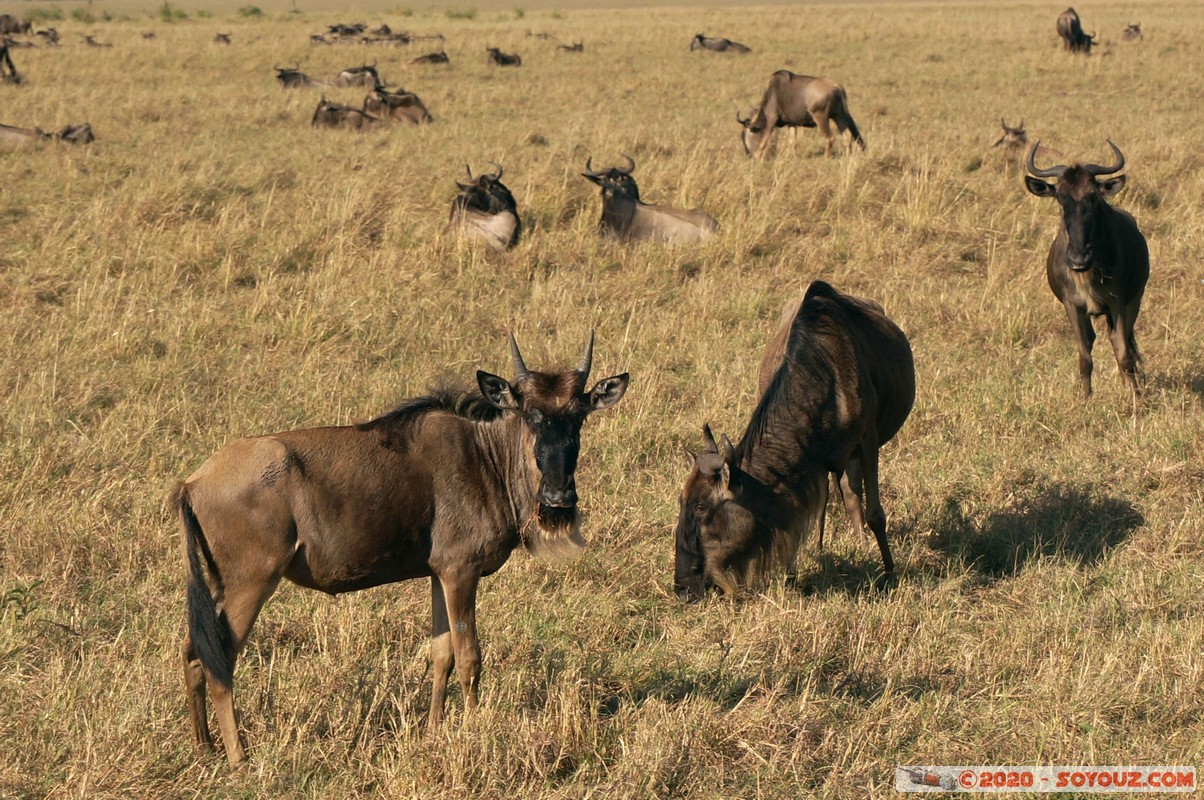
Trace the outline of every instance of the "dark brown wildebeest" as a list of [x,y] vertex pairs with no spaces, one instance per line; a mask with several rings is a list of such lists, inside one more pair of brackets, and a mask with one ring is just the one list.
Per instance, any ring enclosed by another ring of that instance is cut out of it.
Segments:
[[578,41],[570,45],[564,44],[562,43],[557,45],[557,50],[563,52],[584,52],[584,48],[583,41]]
[[311,78],[307,75],[299,70],[299,65],[292,68],[282,68],[278,66],[273,67],[277,73],[276,77],[283,88],[320,87],[325,88],[330,86],[329,83]]
[[38,30],[35,35],[43,40],[46,46],[60,46],[60,36],[55,27],[50,27],[44,30]]
[[1095,42],[1095,34],[1087,34],[1083,31],[1080,19],[1076,11],[1071,7],[1066,10],[1059,15],[1056,22],[1056,29],[1063,42],[1065,49],[1071,52],[1089,54],[1092,46]]
[[95,137],[89,123],[74,125],[68,125],[53,133],[44,132],[39,128],[22,128],[0,124],[0,143],[7,144],[16,144],[28,142],[37,142],[53,140],[68,142],[74,144],[85,144],[95,141]]
[[362,108],[365,113],[393,121],[404,121],[414,124],[430,123],[434,121],[422,101],[416,94],[400,89],[394,93],[378,83],[374,88],[373,93],[366,96]]
[[359,67],[349,67],[342,70],[332,81],[332,85],[336,87],[370,87],[381,85],[381,80],[374,65],[363,65]]
[[510,343],[516,378],[512,381],[478,370],[479,393],[441,391],[406,401],[394,411],[359,425],[297,430],[231,442],[214,454],[171,494],[181,522],[188,572],[188,630],[181,647],[187,699],[197,749],[213,748],[206,715],[206,684],[212,697],[226,753],[232,765],[246,760],[232,697],[235,664],[259,612],[282,578],[333,595],[410,579],[431,578],[433,684],[428,726],[441,724],[449,675],[456,668],[467,709],[476,707],[480,666],[475,600],[480,579],[498,570],[519,545],[534,552],[575,553],[581,549],[575,478],[582,426],[589,414],[616,405],[629,385],[628,373],[605,378],[587,390],[594,346],[592,333],[578,369],[549,372],[528,370],[512,335]]
[[846,141],[846,149],[851,152],[854,141],[864,150],[866,145],[848,109],[847,96],[843,87],[828,78],[797,75],[787,70],[779,70],[772,75],[758,107],[753,110],[748,119],[741,119],[737,111],[736,119],[742,126],[741,141],[747,154],[754,157],[767,155],[773,132],[780,127],[816,127],[825,138],[825,154],[832,156],[834,139],[829,123],[834,123]]
[[435,64],[449,64],[449,58],[443,50],[436,52],[428,53],[411,60],[407,63],[414,65]]
[[145,31],[141,33],[141,38],[145,40],[153,40],[157,38],[157,34],[153,31]]
[[101,43],[96,41],[93,35],[82,35],[82,40],[86,46],[97,48],[110,48],[114,45],[110,43]]
[[695,457],[681,496],[677,527],[674,589],[681,600],[700,600],[712,586],[731,594],[781,568],[791,569],[799,547],[824,508],[829,472],[839,476],[846,508],[855,527],[868,523],[880,548],[886,577],[894,573],[878,486],[878,449],[893,437],[905,421],[914,402],[915,378],[911,349],[906,337],[876,303],[842,294],[821,280],[809,285],[795,313],[788,316],[784,354],[758,402],[741,442],[734,447],[724,435],[719,446],[705,425],[706,449]]
[[751,52],[750,48],[743,44],[724,38],[706,36],[699,32],[691,41],[689,50],[707,50],[717,52],[726,52],[747,53]]
[[500,66],[521,66],[522,62],[521,57],[517,54],[511,54],[503,53],[500,49],[493,47],[488,47],[486,50],[488,54],[488,64]]
[[9,52],[9,47],[0,41],[0,84],[11,84],[16,85],[21,83],[21,76],[17,70]]
[[322,95],[311,120],[311,127],[344,128],[358,130],[379,125],[385,121],[381,118],[365,112],[361,109],[343,105],[329,100]]
[[27,35],[31,33],[32,29],[31,22],[6,13],[7,14],[0,14],[0,35],[5,35],[9,34],[18,35]]
[[602,171],[592,171],[592,159],[587,159],[583,177],[600,186],[602,191],[602,214],[599,224],[600,231],[626,241],[660,241],[673,244],[699,242],[712,237],[719,227],[715,219],[699,209],[685,210],[645,203],[640,198],[638,186],[631,174],[636,164],[630,156],[624,156],[628,163],[626,168],[612,167]]
[[338,23],[327,26],[328,33],[338,38],[345,39],[356,39],[363,34],[367,27],[366,23],[359,23],[349,24]]
[[494,250],[506,250],[517,244],[521,235],[521,221],[514,198],[510,191],[501,181],[504,169],[499,165],[490,161],[497,169],[496,173],[478,175],[475,179],[467,166],[468,183],[455,182],[460,191],[454,200],[449,216],[448,229],[462,233],[467,236],[484,242]]
[[333,43],[322,34],[311,34],[309,38],[310,44],[315,46],[326,45],[330,45]]
[[1122,34],[1122,39],[1125,41],[1129,41],[1140,40],[1144,38],[1140,22],[1128,24]]
[[231,34],[227,33],[217,33],[213,40],[214,43],[218,44],[231,45]]
[[[1057,199],[1061,212],[1061,224],[1047,256],[1046,270],[1049,287],[1064,307],[1075,334],[1079,352],[1079,375],[1084,401],[1091,396],[1093,363],[1091,352],[1096,336],[1091,317],[1103,316],[1121,375],[1132,393],[1134,415],[1138,410],[1139,392],[1137,373],[1141,357],[1133,334],[1149,272],[1149,246],[1131,214],[1108,205],[1106,198],[1119,192],[1127,182],[1126,174],[1099,181],[1102,176],[1113,175],[1124,168],[1125,160],[1119,148],[1108,139],[1116,160],[1113,165],[1079,164],[1037,168],[1032,150],[1027,158],[1025,184],[1032,195]],[[1055,178],[1053,185],[1040,179]]]

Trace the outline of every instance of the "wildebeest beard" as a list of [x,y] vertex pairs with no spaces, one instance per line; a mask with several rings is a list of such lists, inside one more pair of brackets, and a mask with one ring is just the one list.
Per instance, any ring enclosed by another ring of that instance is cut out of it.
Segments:
[[551,507],[537,502],[535,510],[522,529],[521,536],[524,545],[533,554],[539,557],[557,560],[565,560],[578,557],[586,546],[580,534],[580,516],[576,507]]

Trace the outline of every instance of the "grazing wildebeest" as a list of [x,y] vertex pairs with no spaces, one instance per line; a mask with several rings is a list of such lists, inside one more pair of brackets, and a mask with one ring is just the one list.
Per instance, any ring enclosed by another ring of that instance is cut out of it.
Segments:
[[640,198],[638,186],[631,174],[636,164],[630,156],[624,156],[628,163],[626,168],[612,167],[602,171],[592,171],[592,159],[587,159],[584,177],[602,188],[602,215],[598,226],[602,231],[625,241],[654,240],[677,244],[702,241],[714,235],[719,226],[715,219],[699,209],[685,210],[645,203]]
[[21,83],[21,76],[17,70],[6,45],[0,42],[0,84],[7,83],[16,85]]
[[562,43],[557,45],[557,50],[565,52],[583,52],[584,50],[583,41],[578,41],[570,45],[564,44]]
[[511,54],[503,53],[500,49],[493,47],[488,47],[486,50],[488,54],[488,62],[493,65],[502,66],[521,66],[522,60],[518,54]]
[[1064,44],[1065,49],[1075,53],[1081,52],[1089,54],[1092,46],[1095,42],[1095,34],[1087,34],[1083,31],[1080,19],[1076,11],[1072,8],[1068,8],[1058,16],[1056,23],[1056,29]]
[[417,65],[430,64],[449,64],[449,58],[443,50],[436,52],[428,53],[411,60],[409,64]]
[[434,120],[417,94],[403,90],[391,91],[378,83],[374,88],[373,94],[366,95],[363,106],[363,112],[393,121],[404,121],[414,124],[430,123]]
[[89,123],[74,125],[68,125],[53,133],[44,132],[39,128],[22,128],[0,124],[0,143],[15,144],[29,142],[37,142],[53,140],[69,142],[73,144],[85,144],[95,141],[95,137]]
[[498,172],[481,174],[474,178],[470,168],[466,167],[469,183],[455,182],[460,191],[453,202],[449,216],[448,228],[484,242],[495,251],[509,249],[518,243],[521,233],[521,221],[514,198],[510,191],[501,181],[504,169],[491,161]]
[[367,113],[361,109],[343,105],[329,100],[322,95],[311,120],[311,127],[345,128],[359,130],[368,127],[372,127],[384,122],[380,117]]
[[227,45],[231,44],[231,34],[227,33],[217,33],[213,40],[214,43]]
[[1143,39],[1143,34],[1140,22],[1128,24],[1123,32],[1122,37],[1123,41],[1131,41]]
[[746,53],[750,52],[750,48],[743,44],[725,38],[709,37],[699,32],[691,41],[690,46],[691,51],[702,49],[718,52],[729,52]]
[[[1057,199],[1061,212],[1061,224],[1047,256],[1046,273],[1051,290],[1064,307],[1075,334],[1079,352],[1079,377],[1084,400],[1090,398],[1093,364],[1091,352],[1096,335],[1091,318],[1103,315],[1120,372],[1132,394],[1134,414],[1138,409],[1139,389],[1136,376],[1141,358],[1133,332],[1149,273],[1149,254],[1146,240],[1131,214],[1110,206],[1105,199],[1123,189],[1128,176],[1121,175],[1101,181],[1099,177],[1113,175],[1124,168],[1125,160],[1119,148],[1108,139],[1116,160],[1113,165],[1079,164],[1037,168],[1032,150],[1027,157],[1025,183],[1028,191],[1037,196]],[[1053,185],[1040,178],[1055,178]]]
[[725,435],[717,446],[708,426],[704,426],[707,449],[695,456],[681,495],[677,527],[674,589],[679,598],[690,601],[701,599],[709,588],[718,587],[729,595],[782,567],[791,570],[798,548],[825,507],[829,472],[839,476],[846,508],[855,528],[868,523],[880,548],[886,577],[894,573],[878,486],[878,450],[897,433],[914,404],[915,376],[909,340],[876,303],[842,294],[823,281],[813,281],[787,321],[783,354],[758,402],[740,443],[734,447]]
[[30,21],[5,13],[7,14],[0,14],[0,35],[14,34],[17,35],[27,35],[31,33],[32,25]]
[[833,121],[846,141],[846,149],[851,152],[854,141],[864,150],[866,145],[848,109],[847,96],[843,87],[828,78],[797,75],[787,70],[779,70],[772,75],[758,107],[754,109],[748,119],[741,119],[737,111],[736,119],[742,126],[741,140],[747,154],[751,156],[763,156],[767,154],[773,132],[780,127],[816,127],[825,138],[825,155],[832,155],[834,138],[829,124]]
[[349,67],[342,70],[332,81],[334,87],[373,87],[382,83],[374,65],[363,65],[359,67]]
[[277,66],[272,67],[277,71],[277,79],[283,88],[318,87],[330,87],[329,83],[311,78],[299,70],[299,65],[292,68],[284,68]]
[[578,369],[549,372],[528,370],[512,334],[510,344],[516,377],[513,382],[484,371],[477,371],[478,392],[440,390],[408,401],[373,421],[355,425],[297,430],[235,441],[219,450],[171,493],[182,526],[188,573],[188,629],[181,650],[192,727],[198,750],[212,749],[206,711],[206,684],[213,699],[227,758],[235,764],[245,760],[232,694],[234,666],[260,610],[282,578],[333,595],[405,580],[431,578],[433,684],[428,726],[442,722],[448,677],[457,668],[466,708],[476,707],[480,664],[475,598],[480,579],[497,571],[520,544],[533,552],[568,553],[581,550],[575,479],[582,425],[589,414],[617,404],[629,384],[628,373],[605,378],[587,390],[593,347],[592,332]]

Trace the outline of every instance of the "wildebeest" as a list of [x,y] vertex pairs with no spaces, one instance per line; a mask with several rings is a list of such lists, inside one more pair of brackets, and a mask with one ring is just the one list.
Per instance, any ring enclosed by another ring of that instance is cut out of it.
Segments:
[[1095,34],[1087,34],[1083,31],[1080,19],[1076,11],[1071,7],[1061,13],[1058,17],[1056,23],[1056,29],[1063,42],[1065,49],[1071,52],[1089,54],[1092,46],[1095,42]]
[[314,79],[299,70],[299,65],[292,68],[284,68],[277,66],[272,67],[277,71],[276,77],[283,88],[318,87],[329,87],[330,83]]
[[305,429],[239,440],[222,447],[171,493],[182,527],[188,574],[188,630],[181,647],[186,692],[197,749],[212,749],[206,711],[206,684],[213,699],[227,757],[234,765],[245,759],[232,695],[234,666],[260,610],[282,578],[333,595],[405,580],[431,578],[433,684],[428,726],[442,722],[448,677],[455,666],[467,709],[476,707],[480,664],[475,598],[480,579],[497,571],[520,544],[533,552],[577,552],[581,547],[575,478],[582,426],[589,414],[616,405],[629,385],[628,373],[605,378],[587,390],[593,351],[592,332],[578,368],[552,372],[528,370],[512,334],[509,342],[516,376],[513,382],[484,371],[477,371],[478,392],[437,391],[408,401],[377,419],[358,425]]
[[794,314],[785,317],[785,352],[757,404],[740,443],[734,447],[725,435],[717,445],[708,425],[703,427],[707,448],[692,459],[691,471],[682,490],[675,540],[675,592],[682,600],[700,600],[712,586],[731,594],[778,569],[792,567],[798,548],[825,507],[829,472],[839,476],[846,508],[855,528],[868,522],[882,554],[885,576],[894,574],[886,531],[886,519],[879,496],[878,457],[880,447],[898,432],[914,404],[915,382],[913,358],[907,338],[876,303],[843,294],[821,280],[811,282]]
[[702,49],[718,52],[727,52],[746,53],[751,52],[750,48],[743,44],[724,38],[706,36],[699,32],[691,41],[690,46],[691,51]]
[[374,88],[373,93],[366,96],[363,105],[363,112],[393,121],[405,121],[413,124],[430,123],[434,120],[419,97],[415,94],[401,89],[395,92],[387,89],[378,83]]
[[23,128],[0,124],[0,143],[15,144],[19,143],[55,140],[68,142],[74,144],[85,144],[95,141],[95,136],[89,123],[74,125],[68,125],[53,133],[45,132],[39,128]]
[[449,58],[443,50],[436,52],[428,53],[413,59],[408,63],[413,65],[434,64],[449,64]]
[[374,64],[345,68],[332,80],[332,85],[338,87],[371,87],[382,84]]
[[[1027,158],[1025,182],[1028,191],[1037,196],[1057,199],[1061,212],[1061,224],[1047,256],[1046,273],[1051,290],[1064,307],[1075,334],[1079,352],[1079,377],[1084,400],[1090,398],[1093,364],[1091,352],[1096,335],[1091,318],[1103,315],[1120,372],[1131,392],[1136,414],[1139,395],[1137,372],[1141,357],[1135,340],[1134,327],[1149,274],[1149,255],[1147,243],[1131,214],[1108,205],[1106,198],[1119,192],[1126,183],[1127,175],[1098,180],[1121,171],[1126,163],[1122,152],[1111,140],[1107,140],[1116,158],[1113,165],[1079,164],[1037,168],[1032,150]],[[1041,178],[1057,179],[1052,185]]]
[[82,40],[86,46],[98,48],[110,48],[114,45],[110,43],[101,43],[96,41],[93,35],[82,35]]
[[55,27],[50,27],[44,30],[38,30],[35,35],[43,40],[43,43],[48,46],[59,46],[60,42],[60,36]]
[[227,33],[217,33],[213,40],[214,43],[227,45],[231,44],[231,34]]
[[9,52],[8,46],[0,42],[0,84],[6,83],[15,85],[21,83],[21,76],[17,70]]
[[[1018,126],[1014,127],[1008,126],[1005,119],[1001,118],[1002,136],[995,142],[994,146],[1003,148],[1005,158],[1007,162],[1022,165],[1026,154],[1029,148],[1029,141],[1022,118]],[[1039,144],[1038,155],[1044,158],[1061,158],[1062,154],[1057,150]]]
[[631,174],[636,164],[630,156],[624,156],[628,163],[626,168],[612,167],[602,171],[592,171],[592,159],[587,159],[583,177],[600,186],[602,191],[602,215],[598,226],[602,231],[625,241],[653,240],[676,244],[702,241],[713,236],[719,227],[715,219],[699,209],[685,210],[645,203],[640,198],[638,186]]
[[562,43],[557,45],[557,50],[564,52],[583,52],[584,48],[583,41],[578,41],[570,45],[564,44]]
[[14,34],[17,35],[27,35],[31,33],[32,25],[29,20],[24,20],[17,16],[5,13],[0,15],[0,35]]
[[497,172],[480,174],[475,179],[467,166],[468,183],[455,182],[460,191],[453,202],[449,216],[448,229],[458,231],[482,241],[495,250],[509,249],[518,243],[521,233],[521,220],[518,214],[516,203],[510,191],[501,181],[504,169],[494,162]]
[[521,66],[522,62],[521,57],[517,54],[511,54],[503,53],[500,49],[493,47],[488,47],[486,50],[488,54],[488,63],[499,66]]
[[1125,41],[1131,41],[1143,39],[1143,34],[1140,22],[1128,24],[1122,34],[1122,39]]
[[332,24],[327,26],[328,33],[336,37],[348,39],[353,39],[358,37],[364,32],[367,27],[366,23],[361,23],[347,24],[340,23]]
[[311,127],[347,128],[357,130],[378,125],[384,122],[382,118],[365,112],[361,109],[332,102],[322,95],[311,120]]
[[141,38],[145,40],[153,40],[157,38],[157,34],[153,31],[145,31],[141,33]]
[[737,111],[736,119],[742,126],[741,140],[746,153],[751,156],[764,156],[768,151],[772,135],[778,127],[816,127],[825,138],[825,154],[832,155],[834,138],[830,126],[833,121],[846,141],[846,149],[850,151],[855,141],[864,151],[866,144],[848,109],[847,96],[844,87],[828,78],[797,75],[787,70],[779,70],[772,75],[758,107],[753,110],[748,119],[741,119]]

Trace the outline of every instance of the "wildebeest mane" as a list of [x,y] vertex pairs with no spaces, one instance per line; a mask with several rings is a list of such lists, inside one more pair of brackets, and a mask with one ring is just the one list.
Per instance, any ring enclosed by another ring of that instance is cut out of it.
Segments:
[[380,431],[387,434],[390,444],[402,444],[412,427],[418,420],[429,413],[444,412],[473,421],[487,422],[497,419],[504,413],[487,400],[477,391],[454,387],[435,387],[427,395],[406,399],[393,409],[372,420],[355,425],[357,429],[365,431]]

